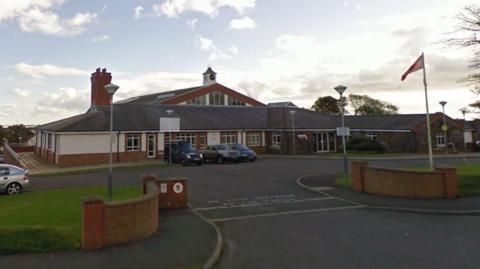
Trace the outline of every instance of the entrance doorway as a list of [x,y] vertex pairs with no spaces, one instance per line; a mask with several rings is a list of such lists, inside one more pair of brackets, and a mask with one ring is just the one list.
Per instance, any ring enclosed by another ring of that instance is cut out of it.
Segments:
[[147,157],[150,158],[156,158],[157,155],[156,136],[155,134],[147,134]]
[[319,133],[315,133],[316,151],[317,152],[325,152],[336,151],[335,146],[336,148],[335,141],[335,137],[334,133],[325,132],[321,132]]

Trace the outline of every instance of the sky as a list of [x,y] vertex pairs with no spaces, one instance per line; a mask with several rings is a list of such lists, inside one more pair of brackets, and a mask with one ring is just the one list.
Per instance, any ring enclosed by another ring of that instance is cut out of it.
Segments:
[[0,124],[42,124],[85,112],[90,106],[90,74],[100,67],[112,72],[113,82],[120,86],[114,100],[119,100],[139,95],[201,85],[203,73],[209,65],[217,72],[217,82],[264,102],[291,101],[301,107],[309,108],[318,96],[338,95],[333,88],[340,83],[347,86],[346,94],[366,94],[398,105],[401,113],[425,113],[425,103],[421,71],[411,74],[404,83],[400,81],[401,75],[421,53],[425,53],[430,112],[442,111],[438,101],[447,100],[446,113],[454,118],[462,118],[459,109],[480,98],[470,91],[470,86],[458,82],[466,73],[472,50],[447,46],[442,41],[453,35],[452,31],[457,24],[455,17],[462,7],[473,2],[460,0],[365,0],[349,1],[327,0],[140,0],[132,1],[98,0],[0,0]]

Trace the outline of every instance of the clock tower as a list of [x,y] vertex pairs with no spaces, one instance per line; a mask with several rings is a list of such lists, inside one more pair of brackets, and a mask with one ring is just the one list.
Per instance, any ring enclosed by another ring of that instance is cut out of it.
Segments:
[[208,68],[203,74],[203,86],[208,86],[216,83],[216,73],[210,68],[212,67],[208,67]]

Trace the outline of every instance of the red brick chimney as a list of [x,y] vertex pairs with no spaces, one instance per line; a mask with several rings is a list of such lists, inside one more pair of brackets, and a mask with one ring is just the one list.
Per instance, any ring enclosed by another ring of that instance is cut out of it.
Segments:
[[104,86],[111,83],[112,77],[111,73],[107,73],[106,68],[101,69],[97,68],[95,72],[91,76],[91,106],[102,105],[110,105],[110,97],[105,90]]

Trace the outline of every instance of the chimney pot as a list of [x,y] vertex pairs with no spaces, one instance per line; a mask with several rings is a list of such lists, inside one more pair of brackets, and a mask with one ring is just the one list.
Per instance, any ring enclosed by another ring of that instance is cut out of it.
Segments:
[[96,73],[99,73],[100,72],[100,68],[97,68],[96,71]]
[[102,73],[106,73],[107,69],[105,68],[103,68],[102,71]]

